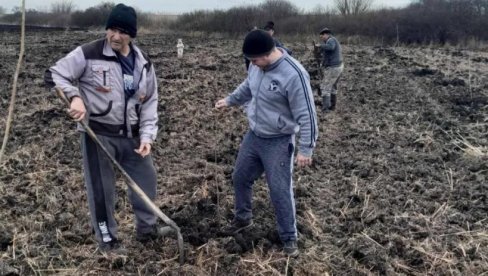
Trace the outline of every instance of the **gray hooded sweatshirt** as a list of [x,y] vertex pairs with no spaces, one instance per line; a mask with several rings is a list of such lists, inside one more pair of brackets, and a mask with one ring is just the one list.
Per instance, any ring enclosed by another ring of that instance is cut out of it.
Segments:
[[309,75],[300,63],[282,49],[278,48],[283,54],[279,59],[262,70],[257,66],[251,64],[248,71],[248,76],[233,93],[226,98],[228,106],[248,104],[246,112],[251,130],[258,136],[264,138],[270,138],[293,134],[300,132],[299,147],[299,153],[311,158],[318,136],[317,119]]

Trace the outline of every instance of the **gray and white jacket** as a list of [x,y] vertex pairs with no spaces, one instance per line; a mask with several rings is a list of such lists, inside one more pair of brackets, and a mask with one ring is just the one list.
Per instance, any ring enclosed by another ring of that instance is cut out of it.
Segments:
[[[130,45],[135,54],[134,76],[135,94],[131,97],[126,99],[122,69],[116,54],[105,39],[100,39],[78,47],[46,71],[45,76],[45,83],[50,87],[60,87],[69,99],[78,96],[82,98],[87,109],[87,120],[96,133],[112,136],[119,136],[131,138],[135,135],[139,135],[141,143],[150,143],[155,140],[158,128],[157,104],[158,90],[156,77],[154,68],[146,54],[132,43]],[[79,130],[83,131],[82,126],[78,125]]]
[[309,74],[297,60],[287,54],[285,50],[278,48],[283,54],[279,59],[262,70],[257,66],[251,64],[248,71],[248,77],[226,99],[228,106],[243,105],[248,102],[246,112],[251,130],[259,137],[268,138],[300,133],[299,146],[299,153],[308,157],[312,156],[318,135],[317,120]]

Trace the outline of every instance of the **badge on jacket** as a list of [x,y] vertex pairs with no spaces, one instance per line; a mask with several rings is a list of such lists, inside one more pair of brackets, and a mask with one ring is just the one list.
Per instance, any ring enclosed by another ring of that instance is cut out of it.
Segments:
[[274,80],[272,81],[271,82],[269,87],[269,91],[276,91],[278,87],[278,82]]

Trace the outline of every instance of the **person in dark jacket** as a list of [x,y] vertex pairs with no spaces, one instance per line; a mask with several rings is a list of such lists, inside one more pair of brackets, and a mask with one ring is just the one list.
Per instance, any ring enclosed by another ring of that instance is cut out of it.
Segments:
[[[106,23],[106,37],[80,46],[58,61],[46,71],[45,80],[48,87],[59,87],[70,101],[69,115],[76,121],[84,120],[93,130],[101,142],[147,195],[151,199],[155,199],[157,179],[150,152],[158,130],[157,123],[158,90],[155,70],[147,55],[140,50],[132,41],[137,33],[137,17],[134,8],[118,3],[111,12]],[[99,244],[99,251],[106,252],[121,248],[117,236],[117,224],[114,217],[115,201],[115,171],[110,161],[79,124],[78,128],[81,132],[81,144],[83,159],[84,177],[92,226]],[[136,193],[129,189],[129,194],[136,220],[136,238],[143,242],[158,237],[157,218]]]
[[274,25],[275,27],[275,25],[273,21],[268,21],[264,27],[262,28],[266,31],[272,36],[276,46],[277,47],[285,49],[286,52],[290,55],[292,55],[292,51],[286,47],[285,47],[283,43],[281,43],[275,36],[274,38],[275,30]]
[[324,28],[319,32],[321,43],[315,46],[319,47],[322,55],[322,60],[321,65],[323,72],[322,76],[323,76],[320,86],[322,93],[323,100],[322,103],[322,111],[329,112],[335,110],[337,99],[337,85],[344,68],[341,46],[339,42],[332,34],[331,30],[327,28]]

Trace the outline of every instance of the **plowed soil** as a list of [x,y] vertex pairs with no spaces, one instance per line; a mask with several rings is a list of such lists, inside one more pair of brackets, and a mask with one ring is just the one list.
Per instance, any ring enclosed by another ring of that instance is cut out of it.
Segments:
[[[290,260],[283,255],[275,227],[274,213],[264,180],[260,178],[255,185],[254,198],[255,228],[233,237],[221,237],[218,230],[232,218],[233,192],[230,179],[241,138],[248,128],[243,111],[239,107],[217,112],[213,107],[215,101],[231,92],[245,77],[244,62],[240,52],[241,40],[218,37],[182,36],[186,47],[183,59],[176,59],[176,35],[140,34],[137,44],[148,52],[156,68],[159,86],[159,133],[153,152],[159,183],[156,204],[180,226],[185,241],[186,263],[178,265],[176,240],[169,237],[143,245],[135,240],[132,214],[123,177],[119,177],[117,211],[120,237],[128,251],[127,256],[105,256],[97,253],[97,244],[91,231],[81,168],[79,137],[61,102],[43,86],[43,72],[57,60],[79,45],[104,35],[102,33],[72,32],[31,32],[27,33],[25,61],[19,79],[14,121],[4,162],[0,167],[0,275],[235,275],[395,275],[477,275],[488,271],[488,180],[488,116],[488,53],[451,48],[396,48],[344,45],[345,70],[340,84],[337,111],[327,114],[318,111],[320,134],[312,168],[295,169],[294,180],[297,208],[300,256]],[[2,38],[0,56],[0,133],[3,137],[19,46],[19,34],[4,32]],[[316,87],[318,76],[310,45],[283,40],[309,71]],[[321,103],[316,94],[317,110]]]

